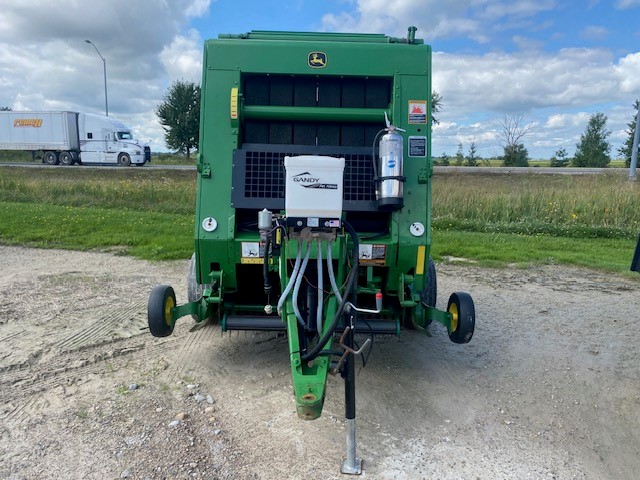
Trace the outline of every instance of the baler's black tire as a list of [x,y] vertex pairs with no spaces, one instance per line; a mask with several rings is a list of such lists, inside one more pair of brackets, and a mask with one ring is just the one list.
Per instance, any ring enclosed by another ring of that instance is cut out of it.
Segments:
[[[429,256],[427,278],[427,282],[423,289],[420,293],[421,301],[425,306],[434,307],[436,306],[437,296],[437,279],[436,268],[434,260]],[[430,324],[432,320],[428,319],[426,321],[426,325]]]
[[151,334],[155,337],[164,337],[168,336],[172,333],[174,326],[171,317],[170,311],[176,304],[176,299],[174,291],[172,287],[167,285],[158,285],[152,289],[148,303],[148,324]]
[[462,292],[455,292],[450,297],[448,302],[447,311],[452,314],[452,328],[449,337],[452,342],[460,344],[468,343],[471,339],[474,333],[475,325],[475,308],[473,300],[469,294]]

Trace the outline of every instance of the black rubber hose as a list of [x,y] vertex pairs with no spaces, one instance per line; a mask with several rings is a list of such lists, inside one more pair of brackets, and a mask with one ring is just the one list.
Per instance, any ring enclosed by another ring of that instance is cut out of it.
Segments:
[[343,224],[345,229],[351,237],[353,242],[353,261],[352,268],[347,277],[345,293],[330,327],[322,336],[313,348],[301,357],[301,362],[307,362],[316,358],[333,335],[342,316],[347,305],[349,299],[355,290],[357,280],[359,259],[359,243],[356,231],[352,227],[346,220]]
[[385,129],[380,129],[382,130],[378,131],[374,139],[372,146],[372,156],[374,177],[374,185],[375,183],[375,179],[379,178],[378,177],[377,160],[375,153],[375,150],[378,139],[380,136],[380,134],[385,132]]
[[271,295],[272,287],[270,282],[269,273],[269,252],[271,244],[271,237],[269,234],[266,239],[263,258],[264,258],[263,267],[264,291],[266,295]]

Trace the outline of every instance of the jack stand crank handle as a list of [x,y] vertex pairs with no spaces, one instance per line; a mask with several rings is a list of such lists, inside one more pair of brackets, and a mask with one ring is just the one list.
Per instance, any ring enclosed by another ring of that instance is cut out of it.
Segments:
[[360,355],[364,350],[371,342],[370,338],[366,339],[364,343],[358,350],[354,350],[354,349],[345,344],[345,339],[347,334],[351,331],[351,327],[347,326],[340,339],[339,344],[344,350],[344,354],[343,354],[335,368],[332,369],[331,373],[335,375],[339,372],[342,366],[346,359],[347,355],[351,354],[356,355]]

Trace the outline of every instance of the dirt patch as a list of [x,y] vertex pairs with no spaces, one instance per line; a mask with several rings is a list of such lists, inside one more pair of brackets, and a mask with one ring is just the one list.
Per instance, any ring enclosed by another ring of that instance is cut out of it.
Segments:
[[[22,479],[187,478],[323,479],[340,478],[339,466],[345,450],[345,437],[342,380],[330,377],[324,416],[310,423],[297,419],[290,380],[286,339],[272,334],[221,334],[217,325],[190,332],[192,320],[183,318],[170,338],[153,339],[146,328],[146,300],[154,284],[173,284],[180,302],[186,301],[187,261],[155,263],[106,254],[0,247],[0,416],[0,478]],[[640,465],[640,376],[638,369],[640,282],[635,279],[559,267],[494,270],[470,266],[438,265],[439,307],[445,307],[449,293],[460,290],[472,293],[477,308],[477,331],[470,345],[451,344],[443,328],[433,325],[430,337],[406,330],[399,338],[376,337],[368,365],[358,373],[358,455],[364,458],[364,478],[387,479],[636,478]]]

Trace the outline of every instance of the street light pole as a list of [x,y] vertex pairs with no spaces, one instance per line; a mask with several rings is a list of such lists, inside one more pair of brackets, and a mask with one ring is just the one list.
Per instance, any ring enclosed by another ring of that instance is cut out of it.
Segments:
[[104,81],[105,101],[105,108],[106,116],[108,116],[108,109],[107,90],[107,86],[106,65],[106,61],[105,59],[100,53],[96,46],[89,40],[85,40],[85,42],[93,46],[96,52],[102,60],[103,62]]
[[634,137],[632,145],[632,153],[630,165],[629,176],[630,181],[637,181],[637,174],[636,170],[638,162],[638,152],[640,140],[640,107],[636,113],[636,125],[634,133]]

